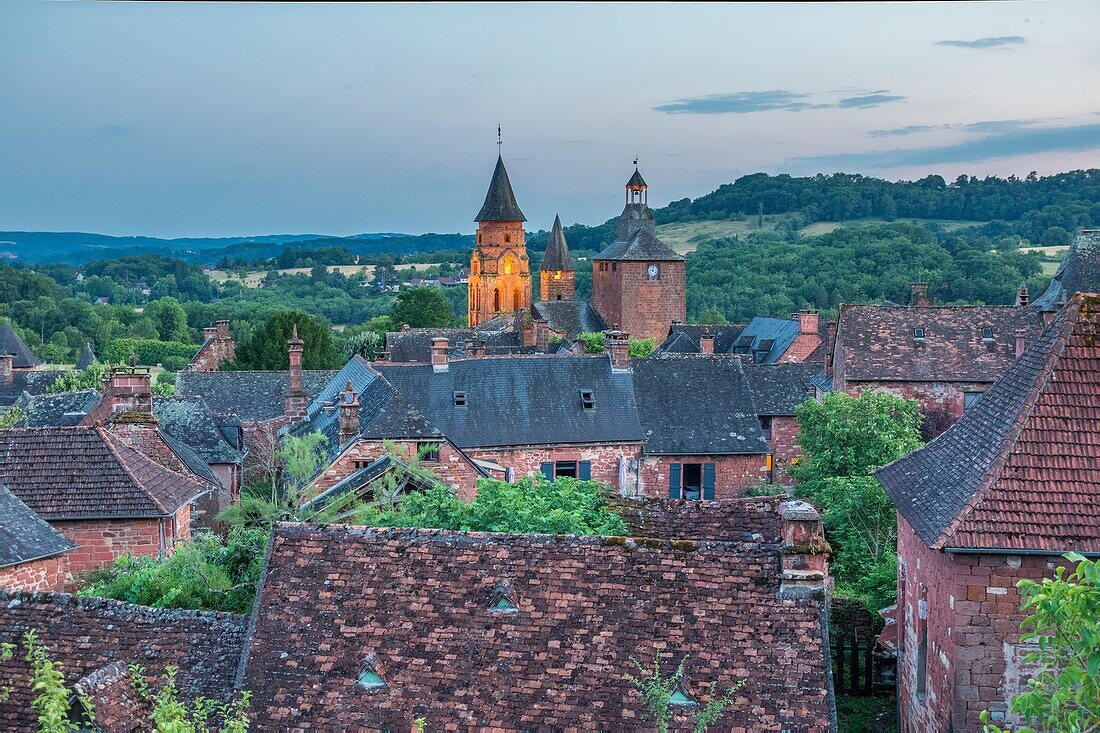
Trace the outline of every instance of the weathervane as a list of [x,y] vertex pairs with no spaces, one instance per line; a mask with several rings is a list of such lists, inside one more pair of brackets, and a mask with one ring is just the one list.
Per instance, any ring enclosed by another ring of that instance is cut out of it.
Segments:
[[637,170],[638,162],[638,156],[635,156],[634,161],[633,161],[636,168]]
[[498,123],[498,143],[497,141],[498,149],[498,158],[501,154],[502,139],[501,132],[501,127]]

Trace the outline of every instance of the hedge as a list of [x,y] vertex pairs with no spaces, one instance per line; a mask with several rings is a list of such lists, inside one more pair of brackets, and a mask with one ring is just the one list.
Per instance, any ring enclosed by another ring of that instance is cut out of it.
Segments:
[[169,341],[163,341],[155,339],[123,338],[111,340],[108,344],[102,356],[104,361],[112,363],[127,363],[131,354],[135,355],[137,363],[143,365],[153,365],[173,360],[177,362],[181,359],[188,363],[198,350],[198,346],[188,343]]

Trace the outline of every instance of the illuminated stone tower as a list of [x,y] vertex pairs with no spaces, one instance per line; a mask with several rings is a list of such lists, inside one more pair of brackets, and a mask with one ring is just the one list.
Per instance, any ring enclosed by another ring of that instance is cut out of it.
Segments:
[[560,218],[556,217],[550,236],[540,270],[540,287],[541,297],[543,301],[564,300],[573,300],[575,296],[575,268],[562,229]]
[[502,158],[499,156],[484,203],[476,218],[478,225],[475,247],[471,259],[468,298],[468,325],[474,327],[500,315],[512,315],[522,309],[530,306],[532,287],[523,223],[526,219],[518,207]]

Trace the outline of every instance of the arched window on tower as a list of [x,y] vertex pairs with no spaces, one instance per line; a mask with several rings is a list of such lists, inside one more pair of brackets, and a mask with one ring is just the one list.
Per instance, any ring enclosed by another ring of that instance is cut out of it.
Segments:
[[494,311],[500,311],[501,308],[500,303],[500,293],[499,289],[494,289],[493,298],[493,307]]
[[503,273],[507,275],[512,274],[513,270],[513,261],[511,257],[506,257],[503,262]]
[[505,234],[504,239],[505,243],[510,243],[510,236],[509,234]]
[[514,291],[514,295],[513,299],[514,307],[513,305],[514,310],[518,310],[522,308],[524,304],[523,305],[522,295],[520,289],[516,288]]

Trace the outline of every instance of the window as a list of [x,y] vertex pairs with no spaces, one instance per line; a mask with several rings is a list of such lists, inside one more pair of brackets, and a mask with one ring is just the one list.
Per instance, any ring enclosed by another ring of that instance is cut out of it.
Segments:
[[357,470],[365,468],[372,464],[374,462],[371,460],[367,460],[357,459],[353,461],[353,468]]
[[467,407],[467,392],[460,390],[453,391],[453,403],[455,407]]
[[593,410],[596,406],[596,401],[592,390],[580,390],[580,395],[582,408],[586,410]]
[[925,329],[921,327],[915,327],[913,330],[913,338],[916,340],[925,340]]
[[760,422],[762,431],[766,440],[771,440],[772,436],[772,416],[760,416]]
[[991,327],[986,326],[981,328],[981,337],[982,341],[993,341],[993,333]]
[[494,289],[493,296],[493,307],[494,311],[500,311],[500,292],[498,289]]
[[510,236],[509,234],[505,234],[504,239],[505,243],[510,243]]
[[964,400],[964,411],[968,410],[978,402],[984,393],[982,392],[963,392]]
[[521,292],[517,287],[513,294],[513,307],[516,311],[523,307],[523,300]]
[[674,499],[713,500],[715,495],[715,481],[716,467],[714,463],[672,463],[669,467],[669,497]]
[[611,270],[614,271],[612,272],[617,271],[617,264],[616,262],[612,262],[611,265]]
[[366,689],[375,689],[384,688],[386,685],[385,681],[380,677],[372,665],[365,665],[359,673],[357,680],[359,685]]
[[490,611],[500,613],[517,613],[519,609],[515,601],[515,596],[510,584],[506,580],[497,585],[494,589],[488,607]]
[[577,478],[578,472],[578,466],[576,461],[556,461],[554,464],[554,478],[561,477]]
[[512,274],[513,268],[513,262],[511,257],[506,257],[503,262],[503,270],[504,274]]
[[562,293],[561,295],[560,293],[556,295],[556,300],[562,300],[563,298]]
[[545,478],[552,481],[559,477],[576,478],[582,480],[591,480],[591,461],[575,461],[565,460],[563,461],[545,461],[540,464],[540,471]]
[[435,442],[417,442],[417,454],[420,460],[426,462],[438,462],[440,459],[440,444]]
[[690,707],[697,706],[698,702],[686,693],[678,682],[676,689],[669,698],[669,705],[676,707]]

